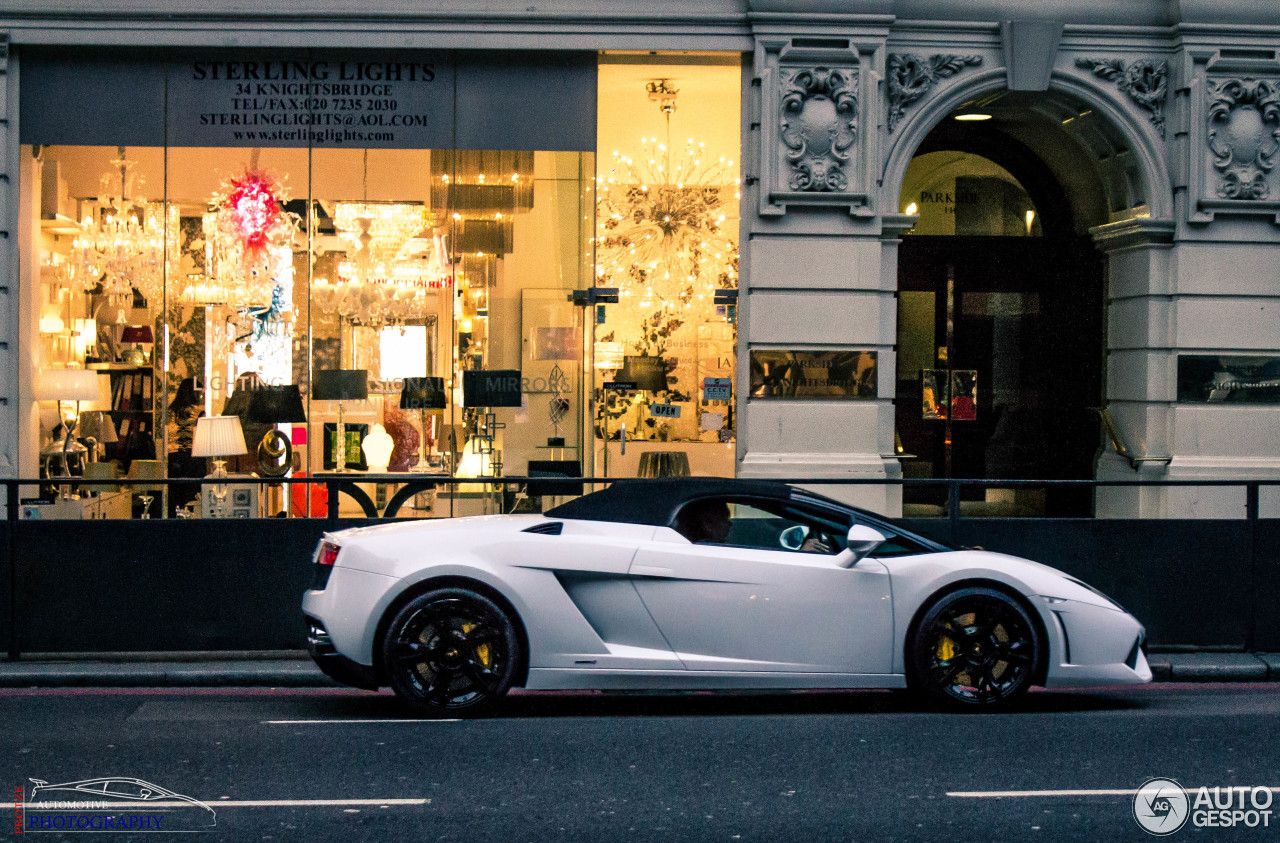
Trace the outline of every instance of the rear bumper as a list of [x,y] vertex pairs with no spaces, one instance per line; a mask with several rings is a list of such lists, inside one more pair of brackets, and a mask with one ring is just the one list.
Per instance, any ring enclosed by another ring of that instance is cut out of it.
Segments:
[[336,651],[327,631],[321,622],[311,617],[306,617],[308,628],[307,644],[309,653],[322,672],[334,680],[346,685],[367,690],[378,690],[380,686],[376,671],[370,666],[360,664]]

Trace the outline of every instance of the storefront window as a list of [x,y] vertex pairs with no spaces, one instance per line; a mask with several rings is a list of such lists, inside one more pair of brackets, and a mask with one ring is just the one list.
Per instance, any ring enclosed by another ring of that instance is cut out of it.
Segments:
[[[103,77],[140,78],[167,109],[149,103],[128,123],[129,103],[73,96],[65,119],[45,114],[24,124],[25,184],[41,210],[26,251],[42,267],[31,303],[40,343],[30,354],[35,370],[95,372],[95,401],[53,403],[53,390],[32,390],[40,411],[24,437],[47,476],[201,477],[226,470],[226,486],[147,491],[149,516],[319,516],[329,511],[320,489],[247,482],[347,470],[447,477],[494,477],[552,472],[622,476],[686,472],[733,475],[740,59],[685,57],[671,65],[619,57],[569,56],[546,62],[516,55],[360,56],[307,54],[281,59],[254,54],[101,61],[88,79],[69,58],[35,55],[24,66],[24,83],[46,101],[56,86],[97,90]],[[417,517],[476,513],[521,505],[492,486],[457,485],[410,497],[397,514]],[[208,440],[219,416],[235,416],[242,441]],[[379,512],[398,485],[365,483],[352,476]],[[140,494],[123,494],[110,517],[141,516]],[[344,495],[341,514],[364,514]]]
[[738,259],[740,58],[736,57],[686,57],[679,64],[660,57],[607,56],[601,64],[596,221],[596,285],[617,291],[617,302],[599,305],[593,319],[596,473],[612,476],[656,476],[687,473],[724,476],[734,475],[736,423],[732,390],[736,375]]

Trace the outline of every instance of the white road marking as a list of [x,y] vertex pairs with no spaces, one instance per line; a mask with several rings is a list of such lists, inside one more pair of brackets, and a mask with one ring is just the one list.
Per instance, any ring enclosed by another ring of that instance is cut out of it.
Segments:
[[[342,799],[262,800],[218,800],[197,804],[185,801],[139,801],[135,803],[122,803],[107,809],[94,809],[95,812],[125,810],[139,811],[144,809],[163,808],[179,808],[192,809],[207,806],[212,809],[223,807],[320,807],[343,806],[378,806],[423,805],[432,802],[428,797],[414,799]],[[33,812],[40,812],[52,810],[37,803],[27,803],[23,808]]]
[[1097,789],[1093,790],[1052,790],[1030,791],[986,791],[964,792],[947,792],[946,796],[960,798],[1012,798],[1035,797],[1068,797],[1091,796],[1117,796],[1132,795],[1138,792],[1137,789]]
[[[964,798],[1043,798],[1066,797],[1115,796],[1132,796],[1139,792],[1135,787],[1130,789],[1077,789],[1055,790],[991,791],[956,792],[946,792],[947,797]],[[1280,787],[1264,788],[1276,793],[1280,793]],[[1198,787],[1183,787],[1188,791],[1197,791]]]
[[460,719],[389,719],[373,718],[371,719],[323,719],[301,720],[275,720],[261,721],[262,723],[272,725],[310,725],[365,724],[369,723],[386,724],[397,723],[401,724],[452,723],[461,722]]

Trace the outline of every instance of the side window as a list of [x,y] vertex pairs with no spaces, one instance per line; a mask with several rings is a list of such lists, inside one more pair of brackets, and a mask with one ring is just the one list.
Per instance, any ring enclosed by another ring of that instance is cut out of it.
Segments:
[[736,546],[775,550],[782,549],[781,534],[799,523],[745,503],[732,503],[730,507],[730,532],[726,543]]
[[843,549],[843,530],[833,530],[831,525],[820,519],[806,517],[806,514],[781,507],[776,510],[748,503],[731,503],[730,508],[730,534],[726,543],[736,546],[807,553],[834,554]]
[[718,498],[694,501],[683,507],[673,522],[673,528],[694,544],[721,544],[759,549],[822,552],[813,541],[805,541],[816,532],[810,522],[781,510],[766,509],[756,504]]

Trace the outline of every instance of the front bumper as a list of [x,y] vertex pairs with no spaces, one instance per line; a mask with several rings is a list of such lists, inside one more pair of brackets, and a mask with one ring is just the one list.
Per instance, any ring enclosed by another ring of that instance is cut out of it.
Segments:
[[1050,665],[1045,686],[1055,688],[1148,683],[1153,677],[1142,645],[1145,638],[1145,630],[1139,622],[1126,612],[1068,600],[1048,607],[1057,625],[1062,646],[1055,652],[1056,657]]
[[362,665],[337,652],[327,631],[321,622],[311,617],[305,617],[308,624],[307,644],[309,653],[322,672],[339,683],[367,690],[378,690],[380,686],[376,671],[370,666]]

